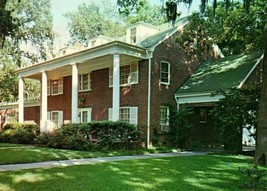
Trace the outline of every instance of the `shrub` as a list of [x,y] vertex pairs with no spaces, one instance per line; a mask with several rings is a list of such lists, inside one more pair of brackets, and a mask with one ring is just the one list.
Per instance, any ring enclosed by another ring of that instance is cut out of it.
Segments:
[[34,124],[29,124],[11,123],[13,124],[8,124],[1,130],[0,135],[0,142],[10,143],[23,144],[30,144],[34,143],[34,140],[36,136],[39,132],[38,126]]
[[264,177],[265,173],[265,171],[264,170],[260,170],[257,165],[253,164],[250,164],[248,167],[240,168],[240,170],[245,177],[245,181],[242,186],[244,188],[248,190],[254,191],[259,190],[261,190],[262,178]]
[[115,148],[121,148],[128,149],[130,146],[139,141],[140,135],[139,131],[136,126],[123,122],[118,122],[100,121],[102,122],[97,122],[77,124],[66,124],[61,127],[63,128],[56,129],[55,132],[42,134],[36,138],[36,143],[45,145],[50,147],[59,148],[73,149],[80,150],[93,150],[97,149],[102,150],[111,150]]
[[189,108],[181,108],[178,110],[171,108],[170,111],[170,124],[169,141],[171,142],[172,146],[174,146],[178,148],[183,149],[187,148],[189,145],[189,132],[192,125],[190,123],[187,118],[193,113]]

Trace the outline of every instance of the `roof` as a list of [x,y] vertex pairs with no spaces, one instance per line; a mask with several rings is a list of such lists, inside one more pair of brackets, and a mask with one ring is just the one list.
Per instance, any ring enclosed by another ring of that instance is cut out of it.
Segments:
[[171,27],[171,28],[168,27],[168,23],[163,24],[157,27],[161,31],[157,33],[156,34],[149,37],[139,43],[139,45],[145,48],[155,47],[157,45],[163,41],[167,38],[169,37],[179,30],[180,27],[185,25],[188,21],[188,17],[184,17],[182,18],[177,20],[176,25],[175,27]]
[[251,73],[259,62],[263,52],[259,51],[257,52],[252,52],[248,54],[230,56],[222,59],[216,60],[210,60],[203,63],[194,73],[176,92],[176,96],[178,96],[209,93],[216,91],[220,89],[227,89],[233,87],[237,87],[242,86],[242,84],[247,78]]

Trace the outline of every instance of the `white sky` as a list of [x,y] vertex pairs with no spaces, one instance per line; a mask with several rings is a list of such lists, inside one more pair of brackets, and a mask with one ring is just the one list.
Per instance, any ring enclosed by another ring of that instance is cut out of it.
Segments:
[[[64,14],[71,11],[75,11],[77,10],[79,5],[83,3],[89,3],[93,1],[97,2],[97,0],[51,0],[52,13],[53,17],[53,25],[54,31],[58,33],[60,35],[61,39],[61,43],[62,45],[66,43],[69,39],[70,38],[67,26],[67,19],[62,15]],[[178,7],[178,11],[182,11],[182,15],[184,16],[188,15],[188,9],[182,4],[181,3]],[[190,10],[190,12],[197,10],[198,10],[198,6],[200,2],[200,1],[195,0]],[[151,0],[152,3],[161,4],[162,4],[162,0]],[[114,5],[116,2],[116,0],[111,0],[114,1]]]

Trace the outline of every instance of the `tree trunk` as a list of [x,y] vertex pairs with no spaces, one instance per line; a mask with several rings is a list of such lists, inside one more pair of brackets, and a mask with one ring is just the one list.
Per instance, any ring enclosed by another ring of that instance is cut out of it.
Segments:
[[256,150],[254,160],[255,163],[261,165],[267,165],[267,22],[265,25],[265,48],[263,62],[263,73],[262,80],[263,78],[259,107],[258,128],[257,126]]

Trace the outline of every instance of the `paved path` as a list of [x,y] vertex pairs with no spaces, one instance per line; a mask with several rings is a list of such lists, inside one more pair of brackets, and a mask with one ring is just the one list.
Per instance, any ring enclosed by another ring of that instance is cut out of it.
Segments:
[[174,153],[168,153],[150,154],[140,155],[128,156],[124,156],[104,157],[95,158],[77,159],[66,160],[56,161],[52,161],[42,162],[23,164],[16,164],[4,165],[0,165],[0,171],[15,171],[25,169],[46,168],[58,167],[62,167],[74,165],[93,164],[97,163],[110,162],[119,161],[132,160],[139,159],[158,158],[173,157],[184,156],[201,155],[205,155],[208,153],[204,152],[176,152]]

